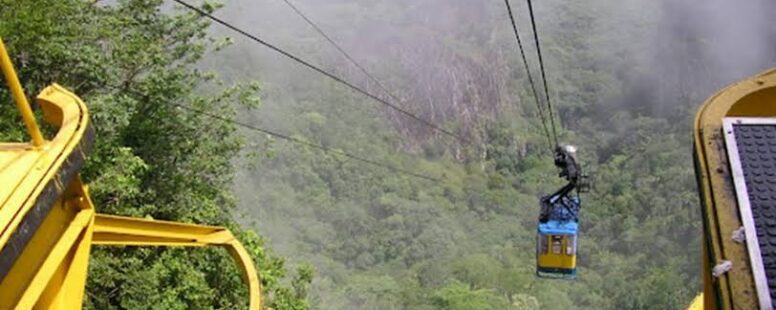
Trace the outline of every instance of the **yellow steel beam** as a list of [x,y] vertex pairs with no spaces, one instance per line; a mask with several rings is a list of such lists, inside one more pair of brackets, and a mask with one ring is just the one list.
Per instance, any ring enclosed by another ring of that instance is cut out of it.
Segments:
[[0,144],[0,183],[4,184],[0,190],[0,302],[0,309],[56,308],[61,309],[80,308],[85,280],[91,236],[89,228],[94,212],[77,176],[92,141],[88,125],[88,116],[85,105],[78,97],[56,84],[45,88],[38,97],[46,121],[60,128],[54,138],[41,146],[32,148],[17,144]]
[[0,309],[30,309],[34,306],[38,309],[69,309],[80,308],[85,284],[91,233],[91,226],[94,216],[94,211],[82,187],[80,180],[76,179],[65,193],[61,194],[43,221],[3,279],[0,286]]
[[[80,309],[82,305],[88,271],[89,256],[91,248],[93,221],[93,215],[71,247],[65,258],[62,261],[54,276],[48,283],[37,304],[35,309]],[[72,223],[76,225],[81,223]]]
[[[84,223],[78,220],[72,221],[68,229],[76,229],[81,225],[85,225],[77,239],[73,243],[67,254],[61,262],[56,272],[47,285],[36,305],[35,309],[81,309],[88,270],[88,266],[94,220],[94,208],[88,193],[87,187],[83,185],[78,177],[70,186],[69,193],[62,196],[69,197],[70,207],[90,213],[88,222]],[[55,260],[59,257],[47,257],[48,260]]]
[[16,74],[3,42],[2,38],[0,38],[0,67],[2,70],[6,81],[11,91],[26,126],[35,146],[43,146],[44,140],[40,130],[38,127],[26,96]]
[[0,65],[33,140],[34,148],[26,143],[0,143],[0,242],[0,309],[80,309],[83,298],[89,253],[92,244],[105,245],[162,246],[223,246],[237,262],[250,293],[250,309],[260,309],[261,304],[259,279],[250,255],[234,236],[225,228],[101,215],[96,216],[86,188],[81,182],[78,174],[93,140],[86,107],[80,98],[55,83],[42,91],[37,98],[46,121],[60,129],[50,142],[43,139],[4,46],[0,39]]
[[42,107],[46,120],[59,129],[55,137],[41,148],[26,148],[15,145],[0,144],[0,163],[8,167],[0,171],[0,182],[4,185],[0,189],[0,248],[4,249],[18,227],[22,225],[27,231],[36,226],[35,217],[28,217],[29,214],[45,215],[51,204],[77,174],[85,158],[85,152],[90,148],[93,138],[89,129],[88,116],[84,103],[76,96],[58,85],[54,84],[44,89],[38,97],[38,102]]
[[35,146],[24,143],[0,143],[0,232],[0,309],[80,309],[85,284],[94,210],[83,186],[77,176],[92,141],[86,108],[78,97],[55,84],[44,89],[37,98],[46,120],[60,129],[51,141],[44,141],[3,44],[0,39],[0,65]]
[[249,287],[250,309],[257,310],[261,307],[261,296],[259,279],[253,264],[252,258],[230,231],[222,227],[218,227],[124,217],[98,214],[95,219],[93,238],[92,243],[96,245],[122,245],[145,246],[192,246],[197,247],[214,245],[224,247],[238,264],[244,280]]

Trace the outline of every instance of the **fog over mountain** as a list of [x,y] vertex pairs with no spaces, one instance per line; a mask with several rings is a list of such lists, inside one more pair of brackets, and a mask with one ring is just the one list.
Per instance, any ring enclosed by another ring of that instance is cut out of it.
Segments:
[[[267,237],[272,248],[295,264],[311,263],[317,273],[311,289],[313,308],[336,309],[453,308],[456,294],[483,301],[484,309],[503,302],[518,309],[535,308],[683,308],[699,290],[700,225],[689,146],[690,122],[698,105],[721,87],[776,65],[776,28],[770,20],[776,6],[771,1],[596,1],[574,2],[554,0],[534,2],[550,92],[562,141],[578,144],[589,169],[596,173],[596,190],[584,197],[579,281],[549,282],[533,278],[534,231],[538,197],[554,190],[560,183],[546,157],[546,142],[503,1],[458,0],[332,1],[290,0],[396,97],[401,107],[473,141],[466,146],[217,25],[210,27],[214,35],[234,37],[234,44],[207,59],[204,66],[235,80],[256,79],[262,84],[263,106],[242,115],[242,119],[325,145],[444,178],[444,184],[427,184],[311,150],[257,137],[249,137],[258,155],[238,164],[253,167],[241,173],[235,186],[243,219]],[[228,1],[216,15],[377,95],[390,98],[281,0]],[[533,79],[539,83],[539,73],[526,2],[512,1]]]

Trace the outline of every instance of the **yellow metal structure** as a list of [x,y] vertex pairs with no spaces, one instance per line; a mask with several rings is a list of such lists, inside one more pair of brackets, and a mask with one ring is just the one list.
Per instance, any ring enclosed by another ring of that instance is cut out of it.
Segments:
[[[703,222],[704,226],[703,257],[704,290],[701,305],[707,309],[755,309],[763,307],[770,308],[768,304],[758,300],[756,283],[746,243],[738,242],[731,237],[743,225],[736,194],[731,167],[723,130],[723,119],[731,117],[770,119],[776,117],[776,68],[735,84],[722,90],[707,100],[696,115],[694,126],[694,152],[696,164],[696,172],[702,205]],[[712,268],[730,262],[730,268],[716,276],[712,275]]]
[[125,217],[97,214],[94,223],[92,244],[97,245],[165,246],[191,246],[198,247],[214,245],[224,247],[238,264],[245,281],[249,287],[249,294],[251,309],[258,309],[260,305],[260,292],[259,279],[251,257],[242,245],[228,229],[220,227],[198,225],[161,221],[138,219]]
[[236,238],[226,228],[102,215],[97,214],[88,194],[88,189],[81,181],[78,174],[93,140],[87,109],[82,100],[56,83],[46,88],[36,97],[46,121],[59,129],[51,140],[45,140],[40,131],[1,40],[0,41],[0,65],[32,139],[33,143],[0,143],[0,248],[0,309],[79,309],[82,305],[89,253],[91,245],[168,246],[220,246],[226,249],[238,264],[250,293],[250,309],[260,309],[261,305],[259,279],[250,256]]

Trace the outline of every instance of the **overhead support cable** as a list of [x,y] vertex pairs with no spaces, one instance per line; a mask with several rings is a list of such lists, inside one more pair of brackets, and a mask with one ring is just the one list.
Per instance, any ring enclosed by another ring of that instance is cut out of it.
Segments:
[[262,128],[215,114],[205,111],[178,104],[174,104],[175,106],[204,116],[224,122],[230,123],[250,130],[262,133],[284,140],[308,147],[320,150],[329,153],[339,155],[360,162],[385,169],[395,173],[403,174],[430,181],[441,183],[441,179],[417,173],[390,165],[381,163],[379,161],[362,157],[337,149],[335,149],[296,138],[271,130]]
[[387,95],[396,102],[401,102],[403,101],[391,92],[387,87],[371,74],[336,42],[329,36],[315,23],[309,18],[296,6],[289,0],[283,0],[293,11],[303,19],[323,37],[327,41],[341,53],[347,60],[361,71],[372,82],[376,85]]
[[539,61],[540,69],[544,88],[545,96],[549,112],[549,118],[550,118],[554,141],[557,146],[558,142],[556,129],[552,106],[549,94],[543,59],[540,47],[540,43],[533,10],[531,0],[527,0],[532,28]]
[[[335,149],[296,138],[271,130],[252,125],[188,106],[177,103],[172,103],[173,106],[223,122],[229,123],[250,130],[262,133],[284,140],[304,146],[320,150],[329,153],[340,155],[347,158],[391,171],[395,173],[405,174],[414,177],[439,183],[443,182],[441,179],[430,176],[417,173],[387,164],[383,164],[376,160],[366,158],[343,151],[344,150]],[[117,86],[112,86],[108,85],[108,88],[120,92],[126,92],[141,97],[146,97],[146,95],[138,91]]]
[[519,33],[515,18],[514,17],[509,0],[505,0],[507,10],[515,37],[517,42],[522,60],[531,88],[537,107],[540,118],[548,143],[550,149],[550,153],[554,152],[554,148],[544,114],[540,98],[539,98],[533,78],[529,68],[525,53]]
[[172,0],[175,2],[201,15],[262,45],[288,58],[339,83],[344,85],[355,91],[364,95],[405,115],[410,118],[413,119],[434,130],[457,139],[462,142],[469,142],[466,138],[462,137],[409,112],[386,100],[375,95],[332,73],[326,71],[321,68],[290,53],[249,33],[190,4],[181,0]]

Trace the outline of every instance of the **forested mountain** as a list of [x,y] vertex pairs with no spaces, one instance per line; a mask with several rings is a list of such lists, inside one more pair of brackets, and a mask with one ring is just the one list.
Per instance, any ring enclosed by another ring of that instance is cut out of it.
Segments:
[[[83,175],[101,212],[229,226],[248,247],[260,270],[269,309],[683,309],[700,289],[700,218],[690,150],[690,122],[699,103],[723,85],[776,65],[776,27],[768,20],[776,5],[766,1],[749,2],[645,0],[533,1],[560,140],[578,146],[584,167],[593,175],[594,189],[582,197],[579,275],[576,281],[536,279],[534,254],[539,196],[555,191],[560,185],[503,1],[439,0],[290,0],[401,100],[395,104],[465,138],[463,142],[440,133],[293,62],[168,0],[79,1],[0,1],[0,35],[7,41],[29,95],[56,81],[83,97],[91,111],[98,139]],[[219,251],[144,249],[96,249],[90,263],[87,309],[242,309],[246,300],[243,286],[228,257]],[[196,5],[383,98],[391,97],[348,61],[281,0],[229,0],[221,6],[191,0]],[[441,180],[432,181],[358,162],[335,152],[324,152],[208,117],[196,110],[210,113]],[[540,80],[525,1],[512,1],[533,76]],[[14,110],[0,108],[0,139],[25,139]],[[7,90],[0,87],[0,101],[11,102]]]
[[[568,283],[534,278],[534,245],[539,196],[555,190],[559,185],[505,9],[502,1],[298,1],[293,2],[403,101],[401,106],[469,138],[473,144],[456,142],[235,35],[236,44],[223,51],[229,56],[208,58],[207,64],[227,74],[262,81],[264,105],[241,118],[311,141],[444,179],[439,184],[364,165],[338,156],[259,136],[252,139],[254,156],[240,163],[252,168],[238,171],[236,188],[245,221],[270,238],[270,244],[296,264],[311,264],[315,271],[310,300],[315,309],[683,309],[700,290],[700,217],[690,149],[690,125],[698,104],[722,86],[775,65],[774,30],[766,14],[773,5],[762,1],[735,7],[722,1],[546,1],[534,2],[552,98],[561,126],[561,141],[578,145],[586,168],[594,175],[594,191],[583,196],[579,279]],[[382,95],[382,91],[280,1],[233,1],[218,13],[253,33]],[[539,76],[525,1],[512,2],[535,79]],[[219,35],[234,36],[220,27],[212,28]]]

